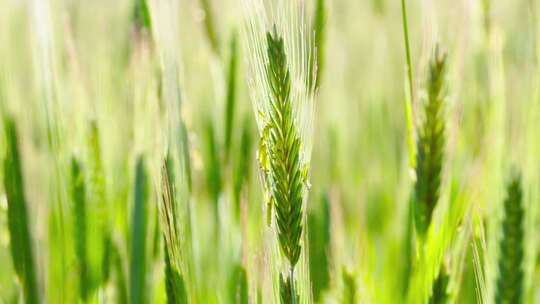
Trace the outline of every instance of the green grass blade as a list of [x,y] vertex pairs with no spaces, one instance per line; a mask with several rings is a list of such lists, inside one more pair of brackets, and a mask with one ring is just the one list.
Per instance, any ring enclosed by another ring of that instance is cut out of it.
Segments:
[[211,4],[210,5],[210,0],[200,0],[201,7],[204,13],[204,24],[206,36],[210,45],[212,50],[215,54],[219,54],[219,43],[218,38],[215,27]]
[[225,160],[228,161],[231,148],[232,136],[232,132],[234,123],[235,105],[237,97],[237,65],[238,57],[237,36],[236,32],[234,32],[231,40],[230,51],[229,65],[228,69],[226,101],[225,117],[224,140],[224,144]]
[[136,29],[139,31],[145,29],[148,33],[152,33],[151,32],[152,25],[150,12],[148,2],[147,0],[135,0],[133,10],[132,21]]
[[11,253],[14,266],[17,275],[22,283],[24,291],[24,298],[26,303],[39,303],[39,298],[38,289],[32,245],[32,239],[30,231],[27,207],[28,207],[25,195],[22,168],[19,150],[18,136],[15,123],[10,117],[4,116],[4,125],[7,147],[6,156],[4,162],[4,186],[6,193],[8,205],[8,227],[11,243]]
[[71,167],[71,194],[74,225],[73,224],[74,230],[75,250],[79,274],[79,294],[80,298],[83,302],[87,301],[90,291],[90,274],[88,265],[87,250],[87,215],[85,179],[79,162],[74,158],[72,158]]
[[246,272],[243,266],[238,264],[234,266],[229,279],[229,303],[246,304],[248,303],[248,294],[247,277]]
[[112,257],[113,253],[113,245],[112,240],[110,235],[109,234],[104,237],[103,243],[104,241],[103,248],[103,256],[101,268],[102,278],[102,284],[106,284],[109,280],[111,271],[111,265],[113,261]]
[[217,142],[213,123],[209,120],[206,126],[206,151],[205,156],[206,160],[205,162],[206,178],[207,186],[212,202],[217,206],[219,199],[220,194],[222,190],[221,171],[221,164],[219,154],[219,148]]
[[324,66],[325,46],[325,35],[326,21],[327,15],[326,0],[316,0],[316,6],[314,19],[313,24],[313,28],[315,35],[315,42],[316,57],[313,53],[311,58],[312,62],[311,66],[312,72],[316,72],[315,77],[309,77],[310,80],[315,79],[315,89],[319,88],[322,74]]
[[401,0],[402,19],[403,33],[405,49],[406,64],[408,87],[408,94],[405,99],[405,109],[407,129],[407,140],[409,148],[409,162],[410,168],[416,168],[416,152],[414,142],[414,133],[415,127],[413,110],[414,96],[414,86],[413,73],[411,59],[409,39],[409,32],[407,14],[406,0]]
[[141,156],[137,161],[134,189],[134,199],[132,212],[131,229],[130,268],[130,303],[137,304],[147,303],[146,302],[146,262],[147,215],[148,185],[144,162]]
[[123,261],[123,257],[121,256],[119,251],[117,247],[112,243],[111,251],[111,255],[112,263],[114,267],[115,277],[115,292],[116,296],[115,301],[120,304],[125,304],[129,303],[128,298],[128,287],[126,283],[126,279]]
[[343,304],[353,304],[357,303],[356,284],[356,280],[354,274],[349,272],[345,269],[342,272],[343,292],[341,300]]
[[432,294],[429,301],[429,304],[444,304],[448,303],[449,299],[448,290],[447,292],[449,281],[450,281],[450,277],[443,263],[443,265],[440,269],[439,274],[437,278],[433,283]]
[[253,137],[249,120],[246,119],[243,124],[241,137],[240,142],[240,150],[237,157],[234,172],[233,178],[235,213],[238,216],[240,212],[240,199],[242,190],[244,186],[249,180],[251,170],[252,158],[252,151]]
[[330,284],[329,258],[328,254],[330,251],[330,219],[329,198],[327,193],[322,195],[321,203],[318,209],[311,209],[308,214],[309,257],[310,270],[314,300],[313,301],[318,302],[323,291],[329,288]]

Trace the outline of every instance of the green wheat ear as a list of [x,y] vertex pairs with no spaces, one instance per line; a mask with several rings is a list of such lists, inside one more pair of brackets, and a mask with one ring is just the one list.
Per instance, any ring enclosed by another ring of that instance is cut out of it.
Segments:
[[16,273],[23,287],[25,303],[39,303],[38,287],[36,278],[31,236],[28,220],[27,202],[24,191],[24,186],[18,142],[17,131],[15,123],[10,117],[4,116],[4,123],[7,148],[4,164],[4,187],[6,192],[8,207],[7,217],[11,246],[12,259]]
[[300,160],[300,147],[301,143],[293,117],[292,108],[292,103],[290,99],[291,81],[286,58],[283,39],[276,32],[274,27],[274,34],[267,33],[268,71],[267,78],[272,93],[271,100],[272,108],[269,113],[268,135],[265,139],[269,164],[269,172],[268,181],[273,203],[274,203],[278,230],[278,238],[282,251],[289,261],[293,269],[299,259],[301,250],[300,239],[302,231],[303,175]]
[[446,66],[446,55],[439,52],[437,47],[433,58],[430,63],[429,68],[427,86],[427,100],[423,107],[423,121],[418,133],[416,163],[416,173],[417,179],[414,190],[415,220],[417,232],[421,237],[424,236],[431,222],[433,211],[439,199],[445,140],[444,99],[443,90],[444,78]]
[[523,271],[524,249],[524,211],[521,178],[519,174],[515,174],[511,179],[507,186],[507,194],[504,204],[504,218],[502,224],[502,238],[499,244],[500,248],[499,265],[499,273],[495,301],[497,303],[522,303],[523,287],[524,275]]
[[299,296],[296,292],[293,284],[294,284],[291,277],[290,276],[285,279],[284,279],[283,275],[280,275],[280,303],[283,304],[299,303]]
[[87,217],[86,208],[86,190],[84,180],[84,176],[82,172],[81,166],[75,158],[72,158],[71,165],[71,194],[74,225],[75,251],[77,258],[80,284],[79,289],[79,294],[83,302],[87,300],[91,289],[90,282],[90,276],[88,264],[87,249],[87,232],[86,221]]
[[449,296],[447,291],[450,278],[446,268],[443,263],[440,269],[439,274],[437,278],[433,283],[432,290],[432,294],[428,304],[446,304],[449,300]]

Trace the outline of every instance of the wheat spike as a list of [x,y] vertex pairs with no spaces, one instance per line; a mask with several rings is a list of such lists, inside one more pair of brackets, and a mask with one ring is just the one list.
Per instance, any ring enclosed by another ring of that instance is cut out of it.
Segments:
[[414,190],[415,218],[417,232],[421,237],[425,234],[431,222],[433,211],[439,199],[445,140],[444,100],[443,89],[444,77],[446,65],[446,55],[439,52],[436,47],[434,56],[430,63],[429,68],[427,86],[428,96],[423,108],[424,115],[422,124],[418,133],[416,167],[416,173],[417,179]]
[[495,301],[497,304],[508,303],[522,303],[524,274],[523,268],[524,254],[524,213],[522,188],[520,175],[516,174],[511,179],[507,186],[507,194],[504,204],[504,218],[502,224],[502,238],[499,243],[500,249],[500,255],[498,260],[499,270]]

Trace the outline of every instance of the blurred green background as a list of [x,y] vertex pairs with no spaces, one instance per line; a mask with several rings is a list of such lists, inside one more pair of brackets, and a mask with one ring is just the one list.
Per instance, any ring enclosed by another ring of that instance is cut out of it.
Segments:
[[[277,265],[271,229],[266,226],[263,195],[256,158],[258,136],[250,94],[243,0],[121,0],[117,1],[33,0],[4,0],[0,2],[0,114],[9,114],[16,120],[40,296],[48,303],[77,303],[81,283],[73,234],[80,219],[73,211],[70,193],[71,157],[79,158],[86,173],[86,250],[90,276],[90,302],[121,303],[121,280],[130,281],[129,250],[136,237],[146,239],[146,302],[166,302],[158,205],[161,198],[161,164],[168,142],[183,138],[170,127],[172,122],[185,122],[190,174],[178,174],[189,204],[191,254],[182,247],[182,256],[192,268],[192,277],[184,277],[192,303],[239,303],[237,266],[247,275],[249,303],[276,303],[276,280],[269,269]],[[429,258],[416,269],[408,286],[422,294],[430,284],[441,260],[451,270],[451,303],[482,303],[478,291],[485,287],[487,300],[493,292],[500,219],[509,167],[518,167],[524,178],[526,220],[525,267],[526,303],[540,303],[539,227],[540,147],[540,13],[537,1],[491,1],[487,0],[439,1],[411,0],[407,5],[414,87],[413,115],[417,123],[426,94],[427,65],[436,43],[448,53],[445,112],[446,144],[440,203],[435,212],[433,234],[433,248],[441,248],[439,258]],[[414,169],[410,168],[405,111],[406,81],[401,2],[384,0],[326,0],[325,6],[324,48],[320,87],[316,99],[310,195],[305,207],[308,238],[303,246],[308,258],[301,267],[309,269],[310,281],[304,280],[302,302],[347,303],[347,298],[359,303],[418,303],[415,292],[402,292],[408,261],[404,258],[409,204],[414,183]],[[7,200],[2,183],[0,197],[0,304],[21,302],[21,290],[12,265],[7,220]],[[145,235],[132,236],[136,161],[143,154],[149,183]],[[231,60],[236,59],[234,113],[231,117],[227,104],[231,82]],[[309,23],[316,12],[315,0],[304,1]],[[485,266],[484,283],[478,283],[477,259]],[[4,157],[6,140],[0,136],[0,156]],[[232,122],[229,146],[226,141],[228,120]],[[107,235],[115,249],[107,252]],[[109,268],[113,279],[102,279]],[[446,242],[442,240],[444,232],[452,236]]]

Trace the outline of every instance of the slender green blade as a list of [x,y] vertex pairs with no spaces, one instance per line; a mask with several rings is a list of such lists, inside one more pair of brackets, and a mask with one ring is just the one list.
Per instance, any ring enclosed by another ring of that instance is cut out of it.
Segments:
[[316,54],[312,54],[311,61],[312,61],[311,66],[312,73],[316,73],[313,77],[309,77],[310,80],[315,79],[315,87],[316,89],[320,87],[321,78],[324,66],[325,47],[326,21],[327,15],[326,0],[316,0],[316,6],[314,19],[313,23],[313,27],[315,38],[315,48]]
[[205,32],[208,40],[213,51],[217,54],[219,53],[219,43],[218,38],[215,27],[211,4],[209,0],[200,0],[201,7],[204,13],[204,22]]
[[234,266],[229,279],[229,303],[246,304],[248,303],[248,296],[247,277],[246,272],[243,266],[238,264]]
[[146,303],[146,269],[147,259],[146,249],[147,227],[147,208],[148,192],[147,177],[144,164],[144,160],[141,156],[137,161],[136,170],[133,209],[132,209],[131,232],[130,265],[130,302],[134,304]]
[[39,303],[39,297],[32,245],[32,239],[30,231],[27,207],[28,207],[24,191],[24,186],[18,142],[18,137],[15,123],[11,118],[6,116],[4,119],[4,126],[6,138],[7,150],[6,156],[4,162],[4,186],[6,193],[8,205],[8,227],[11,243],[11,250],[12,258],[15,270],[23,286],[24,292],[24,298],[26,303]]
[[84,303],[88,298],[91,287],[90,286],[90,274],[88,265],[87,248],[87,218],[86,193],[85,182],[80,163],[74,158],[72,158],[71,167],[71,192],[73,225],[74,229],[75,251],[77,260],[79,275],[79,296]]
[[314,300],[318,302],[323,291],[329,288],[330,280],[329,257],[328,255],[330,251],[330,221],[329,198],[327,193],[324,193],[321,200],[321,204],[318,205],[319,208],[315,210],[312,208],[308,214],[309,246],[309,262],[312,285]]
[[228,160],[231,148],[232,136],[232,132],[234,124],[234,120],[237,95],[237,83],[237,64],[238,58],[237,35],[235,31],[231,40],[230,53],[227,82],[227,90],[226,103],[225,116],[224,141],[225,159]]
[[342,273],[343,289],[342,299],[341,299],[343,304],[353,304],[357,303],[356,283],[356,279],[353,273],[349,272],[345,268]]
[[242,131],[238,156],[237,156],[233,178],[235,211],[236,216],[238,217],[240,210],[240,199],[242,190],[246,184],[249,180],[251,170],[252,158],[252,148],[253,141],[251,127],[249,120],[246,119],[243,124]]

